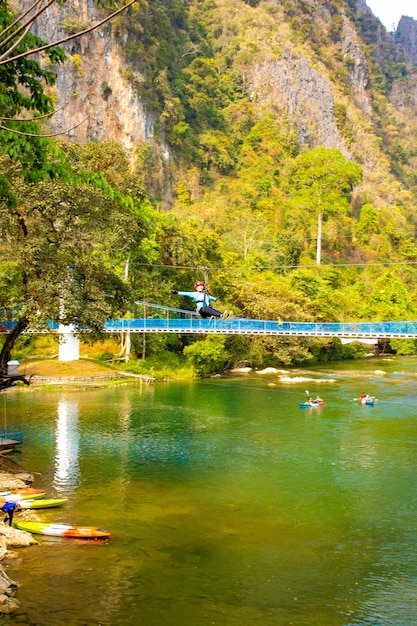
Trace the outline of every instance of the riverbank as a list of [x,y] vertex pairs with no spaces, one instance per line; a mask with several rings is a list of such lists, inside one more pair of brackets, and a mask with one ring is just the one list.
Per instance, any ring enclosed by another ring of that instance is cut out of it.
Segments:
[[[0,519],[0,561],[7,564],[14,559],[20,558],[20,554],[16,553],[16,549],[38,544],[30,533],[16,529],[5,524]],[[4,567],[0,564],[0,615],[9,615],[19,610],[20,604],[15,595],[19,585],[8,576]],[[15,473],[11,473],[4,471],[0,466],[0,492],[27,487],[27,483]],[[38,518],[34,512],[27,510],[18,513],[19,517],[28,520],[32,520],[36,521]],[[7,457],[0,455],[0,459],[4,461],[7,465],[8,461]],[[28,474],[27,478],[34,478]]]
[[109,384],[125,384],[129,383],[140,384],[150,384],[155,382],[155,377],[136,374],[120,369],[113,365],[84,359],[67,362],[61,362],[55,359],[31,359],[18,366],[18,374],[25,377],[29,384],[19,382],[8,389],[26,390],[47,385],[65,385],[89,387],[105,386]]

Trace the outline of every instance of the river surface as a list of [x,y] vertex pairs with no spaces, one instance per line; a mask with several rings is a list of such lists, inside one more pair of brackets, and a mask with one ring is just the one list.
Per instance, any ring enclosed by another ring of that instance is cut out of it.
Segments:
[[[5,411],[8,427],[24,431],[23,449],[10,457],[36,476],[34,487],[46,489],[47,497],[68,497],[64,507],[37,512],[41,520],[99,526],[113,532],[109,542],[101,542],[37,536],[39,545],[19,550],[17,559],[5,562],[8,575],[19,583],[17,595],[21,607],[8,623],[27,626],[351,626],[414,626],[417,622],[417,358],[394,358],[340,363],[281,374],[241,374],[202,381],[80,390],[32,390],[6,394]],[[307,392],[321,395],[326,404],[318,409],[300,409]],[[357,399],[363,391],[377,397],[375,406],[361,406]]]

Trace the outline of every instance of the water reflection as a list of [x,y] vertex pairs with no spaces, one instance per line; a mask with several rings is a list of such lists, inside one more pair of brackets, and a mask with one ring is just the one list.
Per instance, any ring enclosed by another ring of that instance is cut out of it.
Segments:
[[[300,410],[299,401],[305,394],[304,382],[289,386],[258,377],[216,379],[187,384],[156,385],[153,389],[122,388],[37,394],[11,396],[22,417],[28,403],[31,444],[22,447],[22,466],[40,470],[41,487],[50,488],[49,468],[53,467],[55,484],[72,492],[65,508],[41,512],[49,520],[99,525],[112,531],[112,539],[102,546],[47,539],[15,561],[10,571],[19,584],[18,598],[22,606],[12,621],[17,626],[126,626],[131,623],[149,626],[290,626],[415,626],[417,563],[415,552],[417,508],[417,422],[415,408],[416,360],[400,359],[394,364],[360,362],[353,377],[353,363],[333,365],[331,371],[316,370],[317,379],[323,380],[328,373],[339,380],[322,390],[326,404],[320,412]],[[363,387],[363,375],[368,376],[366,388],[381,400],[368,412],[356,400]],[[373,373],[385,367],[386,377]],[[409,377],[397,376],[408,368]],[[30,416],[36,408],[36,421]]]
[[77,400],[59,400],[57,410],[58,416],[56,432],[56,445],[55,468],[53,484],[57,492],[69,492],[75,490],[78,481],[79,473],[79,465],[78,461],[79,451],[79,430],[78,426],[79,408]]

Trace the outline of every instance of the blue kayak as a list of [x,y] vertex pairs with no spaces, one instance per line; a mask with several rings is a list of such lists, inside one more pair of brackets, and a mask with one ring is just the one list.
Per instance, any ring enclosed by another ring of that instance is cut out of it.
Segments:
[[316,402],[310,403],[312,402],[303,402],[299,404],[300,408],[313,408],[322,406],[323,403]]
[[360,403],[363,405],[373,406],[375,401],[374,399],[370,397],[371,398],[360,398]]

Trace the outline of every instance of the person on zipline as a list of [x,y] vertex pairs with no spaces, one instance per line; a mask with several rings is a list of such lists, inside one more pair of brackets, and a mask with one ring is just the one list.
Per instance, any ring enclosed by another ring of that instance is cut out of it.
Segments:
[[193,299],[196,304],[197,311],[203,319],[213,317],[218,318],[227,319],[232,315],[227,312],[222,313],[210,305],[210,302],[215,302],[216,298],[208,293],[208,292],[205,288],[205,283],[202,281],[196,281],[194,285],[195,291],[189,292],[174,290],[171,293],[181,296],[185,296]]

